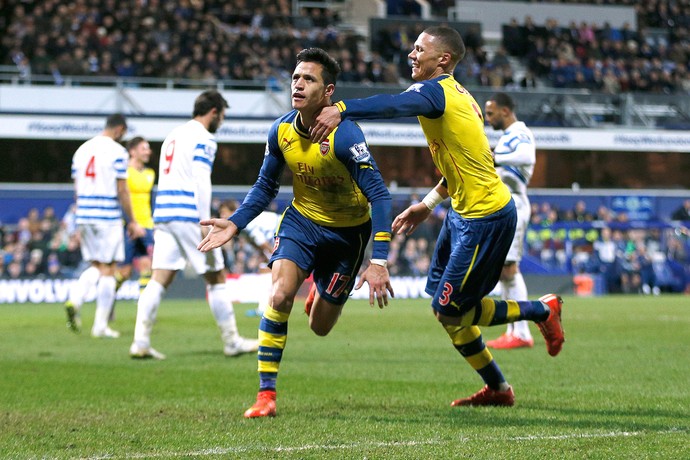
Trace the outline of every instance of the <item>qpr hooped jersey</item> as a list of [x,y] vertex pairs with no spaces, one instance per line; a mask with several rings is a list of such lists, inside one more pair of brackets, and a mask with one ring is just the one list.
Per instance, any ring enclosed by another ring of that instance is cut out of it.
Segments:
[[[215,137],[199,122],[195,120],[191,120],[184,124],[174,129],[166,138],[162,146],[161,151],[158,175],[158,186],[153,215],[154,223],[177,221],[193,222],[197,223],[200,219],[199,199],[196,195],[198,189],[194,175],[195,170],[210,177],[212,170],[217,148]],[[204,199],[210,203],[210,188],[209,196]]]
[[528,186],[534,170],[536,156],[535,141],[532,133],[523,122],[517,121],[508,127],[498,141],[494,149],[497,172],[513,194],[526,195]]
[[105,224],[120,225],[122,215],[117,194],[117,179],[127,179],[127,167],[128,155],[126,149],[111,138],[103,135],[99,135],[87,141],[79,147],[73,156],[71,170],[71,176],[74,181],[77,198],[76,224]]
[[247,225],[244,230],[248,233],[250,238],[255,244],[259,246],[273,239],[275,234],[275,231],[281,218],[281,215],[268,211],[264,211]]

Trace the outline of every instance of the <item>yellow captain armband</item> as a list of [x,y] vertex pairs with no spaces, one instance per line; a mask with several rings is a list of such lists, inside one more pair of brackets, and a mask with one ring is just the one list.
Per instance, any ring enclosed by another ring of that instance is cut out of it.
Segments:
[[390,232],[376,232],[374,236],[374,241],[379,241],[390,242],[392,238]]

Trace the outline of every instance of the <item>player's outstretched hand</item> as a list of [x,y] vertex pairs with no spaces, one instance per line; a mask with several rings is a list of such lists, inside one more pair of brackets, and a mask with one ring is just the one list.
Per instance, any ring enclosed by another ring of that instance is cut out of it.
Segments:
[[377,300],[379,308],[382,308],[388,305],[388,294],[389,292],[391,297],[394,297],[394,292],[390,283],[389,272],[385,266],[374,264],[370,264],[370,266],[363,272],[355,289],[356,290],[362,287],[365,281],[368,283],[370,292],[369,299],[370,306],[374,307],[374,300]]
[[428,218],[432,211],[423,203],[421,202],[410,206],[396,217],[393,222],[391,227],[393,233],[411,235],[422,222]]
[[340,112],[336,106],[328,106],[323,108],[322,108],[314,120],[310,128],[310,138],[313,143],[319,144],[324,141],[333,130],[340,124],[341,120]]
[[230,220],[217,218],[211,218],[213,219],[201,220],[200,225],[204,227],[210,227],[210,230],[196,248],[202,252],[206,252],[219,247],[231,240],[238,232],[237,226],[232,222]]

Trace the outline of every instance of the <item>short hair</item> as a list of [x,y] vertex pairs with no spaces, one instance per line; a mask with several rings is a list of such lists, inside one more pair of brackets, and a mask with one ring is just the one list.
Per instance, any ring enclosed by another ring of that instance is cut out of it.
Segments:
[[141,136],[136,136],[128,141],[126,145],[126,149],[129,151],[134,149],[140,145],[138,144],[140,144],[146,141],[146,139]]
[[127,125],[125,116],[119,113],[111,115],[107,117],[105,126],[107,129],[111,129],[122,126],[122,127],[127,128]]
[[453,28],[446,26],[432,26],[423,30],[423,32],[434,37],[440,41],[443,46],[445,51],[449,52],[451,56],[451,62],[453,68],[463,59],[466,51],[466,48],[462,38],[458,31]]
[[321,64],[323,68],[322,75],[325,85],[334,84],[336,81],[341,69],[337,61],[330,56],[327,52],[320,48],[313,47],[311,48],[304,49],[297,54],[297,65],[301,62],[315,62]]
[[507,94],[503,92],[496,92],[491,96],[489,100],[494,102],[499,107],[507,107],[510,111],[514,111],[515,107],[515,104],[512,98]]
[[224,207],[233,212],[237,210],[239,208],[239,204],[237,200],[235,200],[229,199],[231,200],[227,200],[223,201],[219,206],[219,209]]
[[220,112],[229,107],[228,103],[220,93],[216,90],[206,90],[199,95],[195,100],[192,117],[202,116],[208,114],[214,107],[219,112]]

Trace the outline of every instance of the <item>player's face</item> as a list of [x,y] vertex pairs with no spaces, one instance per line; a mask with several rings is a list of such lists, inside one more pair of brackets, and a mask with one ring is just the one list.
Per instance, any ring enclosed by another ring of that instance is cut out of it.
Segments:
[[297,110],[306,109],[316,109],[328,105],[328,98],[333,92],[333,85],[325,85],[322,76],[322,64],[311,62],[300,62],[296,67],[292,75],[291,90],[291,97],[292,107]]
[[208,131],[211,133],[215,133],[220,126],[224,120],[224,116],[225,112],[224,110],[219,111],[218,112],[216,108],[211,110],[215,111],[214,116],[211,121],[209,125]]
[[505,129],[504,114],[502,109],[493,101],[487,101],[485,105],[485,118],[487,122],[491,125],[493,129],[497,130],[501,130]]
[[145,164],[149,162],[150,158],[152,152],[149,144],[146,140],[138,144],[135,148],[130,151],[130,155]]
[[443,69],[440,66],[443,55],[440,44],[434,37],[425,33],[421,33],[415,42],[413,50],[407,55],[412,64],[412,79],[417,82],[434,78],[444,73]]

